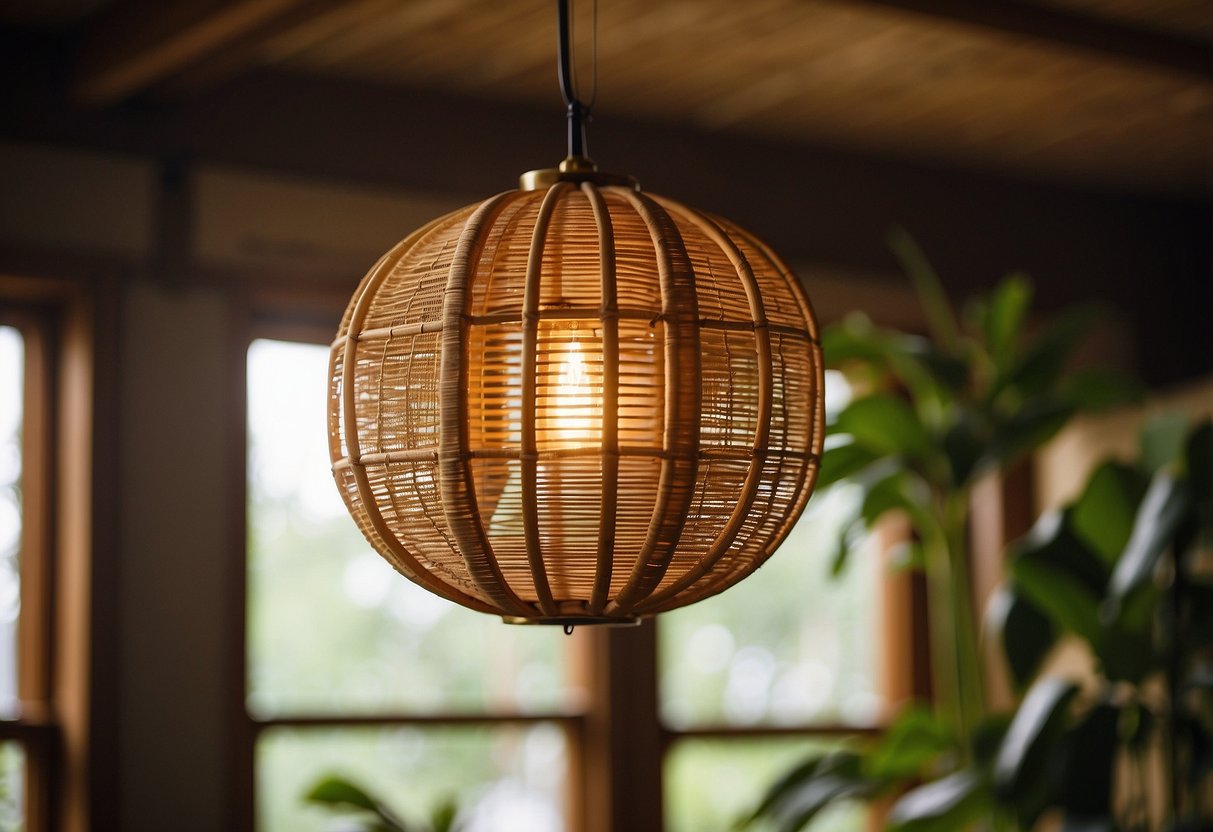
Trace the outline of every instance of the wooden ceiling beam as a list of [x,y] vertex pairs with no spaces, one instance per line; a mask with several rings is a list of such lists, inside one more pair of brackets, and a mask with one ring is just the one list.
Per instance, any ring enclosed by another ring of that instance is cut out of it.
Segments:
[[1072,11],[1061,7],[1020,0],[1000,0],[996,2],[974,2],[970,0],[855,0],[869,5],[884,6],[1027,37],[1072,49],[1078,49],[1171,71],[1178,71],[1213,80],[1213,43],[1163,32],[1129,23]]
[[161,0],[115,3],[113,14],[98,22],[82,48],[72,92],[74,100],[83,105],[97,108],[117,104],[201,63],[211,60],[254,39],[265,38],[287,26],[332,9],[341,0],[194,0],[166,3]]

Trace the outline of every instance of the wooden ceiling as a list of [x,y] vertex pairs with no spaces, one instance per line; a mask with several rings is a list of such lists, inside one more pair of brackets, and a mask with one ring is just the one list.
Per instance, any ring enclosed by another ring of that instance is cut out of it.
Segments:
[[[636,119],[811,145],[842,147],[881,156],[960,166],[1055,182],[1142,193],[1208,196],[1213,188],[1213,4],[1206,0],[1017,0],[984,3],[950,0],[598,0],[598,119]],[[139,97],[171,102],[209,91],[243,75],[268,68],[308,76],[339,78],[561,110],[554,70],[554,4],[549,0],[194,0],[174,2],[76,0],[83,33],[72,57],[73,96],[79,107],[105,109]],[[589,82],[590,0],[576,4],[582,74]],[[29,25],[32,4],[15,3],[11,24]],[[73,0],[59,0],[56,20],[70,19]]]

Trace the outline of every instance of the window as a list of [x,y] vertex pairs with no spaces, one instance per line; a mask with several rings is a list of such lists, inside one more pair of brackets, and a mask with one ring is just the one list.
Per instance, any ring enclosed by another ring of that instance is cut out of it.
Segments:
[[113,667],[112,560],[113,488],[95,488],[98,480],[112,485],[115,449],[106,434],[114,389],[108,375],[114,365],[115,296],[99,271],[93,281],[0,275],[0,830],[110,829],[116,824],[113,688],[97,678],[92,669]]
[[[837,744],[841,735],[876,730],[888,702],[881,649],[882,574],[876,557],[855,557],[839,580],[830,577],[839,508],[857,495],[841,487],[815,498],[779,555],[746,581],[714,599],[662,617],[657,626],[657,659],[649,647],[623,659],[623,694],[603,678],[602,666],[620,670],[614,659],[595,661],[622,638],[652,645],[652,630],[608,633],[581,628],[568,639],[554,628],[511,626],[440,600],[395,574],[367,545],[349,519],[329,473],[325,417],[328,347],[281,339],[282,328],[254,329],[247,353],[247,508],[246,711],[251,727],[256,828],[265,832],[323,830],[330,817],[301,799],[306,789],[325,774],[341,774],[375,792],[405,816],[421,820],[444,799],[458,800],[468,830],[595,831],[594,793],[621,796],[618,783],[601,790],[595,780],[635,768],[635,760],[602,760],[603,755],[633,753],[595,738],[603,700],[616,697],[608,723],[654,739],[634,746],[651,750],[652,775],[665,785],[652,799],[650,829],[662,825],[671,832],[727,828],[775,777],[812,748]],[[824,820],[831,832],[860,830],[866,822],[860,810],[845,810]]]
[[46,329],[35,315],[0,312],[0,830],[45,830],[50,824],[52,777],[51,756],[57,732],[50,703],[50,620],[49,481],[47,464],[50,452]]
[[[18,693],[18,619],[21,609],[22,475],[24,419],[24,382],[25,372],[24,339],[16,327],[0,325],[0,710],[6,719],[13,720],[21,714]],[[0,742],[0,831],[21,829],[25,816],[25,793],[26,769],[24,744],[18,738]]]
[[305,790],[322,776],[340,774],[385,797],[406,817],[423,818],[444,800],[453,799],[469,814],[468,831],[510,828],[549,832],[563,829],[569,746],[564,727],[572,695],[565,674],[564,641],[543,628],[513,627],[441,600],[400,577],[368,547],[350,520],[331,478],[326,450],[326,347],[261,339],[248,348],[248,517],[247,708],[256,726],[257,828],[305,832],[325,828],[326,815],[301,803]]

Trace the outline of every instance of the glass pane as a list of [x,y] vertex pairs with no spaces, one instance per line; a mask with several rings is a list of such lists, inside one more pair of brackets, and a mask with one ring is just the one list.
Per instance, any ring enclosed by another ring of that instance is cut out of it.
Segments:
[[567,749],[563,730],[555,724],[540,723],[535,725],[482,728],[391,727],[346,729],[267,729],[260,739],[257,752],[258,829],[262,832],[327,832],[336,828],[332,811],[304,803],[302,797],[320,778],[337,775],[349,780],[379,799],[409,824],[426,824],[437,806],[452,799],[458,804],[458,828],[463,832],[499,832],[506,829],[533,832],[559,832],[564,829],[564,798]]
[[[878,558],[863,546],[850,555],[848,568],[836,578],[830,572],[842,523],[855,513],[861,495],[854,487],[842,485],[817,493],[784,544],[764,566],[740,584],[709,600],[662,616],[659,625],[661,715],[668,726],[838,723],[868,725],[878,718],[883,703],[878,688],[880,606]],[[827,387],[827,400],[844,401],[848,391]],[[831,373],[827,379],[837,385],[841,378]]]
[[565,702],[564,636],[558,629],[509,626],[494,617],[470,611],[428,593],[399,575],[370,548],[347,513],[329,471],[326,433],[328,348],[261,340],[251,346],[248,356],[249,456],[249,708],[257,716],[326,712],[522,710],[528,712],[560,710]]
[[[666,832],[694,832],[731,829],[737,819],[755,807],[766,789],[790,768],[808,756],[838,747],[836,743],[782,737],[758,739],[684,739],[677,742],[667,755],[665,763],[665,794]],[[859,805],[841,805],[824,812],[811,826],[812,832],[861,832],[867,828],[865,811]]]
[[0,832],[19,832],[24,829],[25,763],[24,749],[17,741],[0,742]]
[[17,620],[20,609],[20,586],[19,553],[21,533],[21,491],[23,403],[24,397],[24,345],[20,332],[12,327],[0,326],[0,717],[14,718],[18,712],[17,685]]

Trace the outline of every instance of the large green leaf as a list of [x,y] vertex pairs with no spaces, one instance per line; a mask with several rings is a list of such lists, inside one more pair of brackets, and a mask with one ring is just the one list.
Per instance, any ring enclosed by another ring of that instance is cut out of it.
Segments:
[[836,420],[836,430],[852,435],[856,444],[881,454],[900,454],[921,459],[932,454],[932,445],[930,436],[914,412],[904,400],[888,394],[878,393],[855,400],[840,412]]
[[1061,628],[1081,636],[1098,649],[1101,639],[1098,597],[1072,575],[1045,561],[1025,559],[1015,561],[1012,565],[1012,574],[1025,595],[1050,616]]
[[925,511],[930,499],[929,489],[914,475],[905,471],[895,471],[867,488],[861,507],[861,515],[868,528],[872,528],[885,513],[896,510],[905,511],[911,519],[917,521]]
[[1148,481],[1137,468],[1114,461],[1106,461],[1092,473],[1082,494],[1072,507],[1070,518],[1074,532],[1111,567],[1118,560],[1132,532],[1134,515],[1148,485]]
[[933,338],[948,352],[955,353],[959,350],[959,329],[954,311],[938,277],[919,245],[903,228],[897,227],[890,230],[888,242],[914,286]]
[[1014,685],[1019,690],[1025,688],[1035,676],[1045,658],[1057,642],[1057,631],[1051,618],[1032,603],[1012,585],[1004,585],[997,590],[987,607],[986,624],[989,635],[1000,639]]
[[845,317],[842,321],[826,327],[822,333],[822,349],[827,365],[832,368],[847,369],[856,364],[866,365],[877,368],[883,373],[896,373],[902,368],[899,363],[904,356],[907,345],[915,338],[895,331],[875,326],[864,313],[854,312]]
[[1065,401],[1043,397],[1037,397],[1026,403],[1008,418],[996,424],[989,445],[978,464],[978,472],[999,465],[1008,465],[1019,457],[1040,447],[1055,436],[1074,415],[1074,407]]
[[1075,373],[1065,380],[1062,397],[1077,409],[1084,411],[1098,412],[1128,403],[1140,401],[1143,394],[1142,386],[1130,377],[1121,373],[1101,368],[1086,368]]
[[936,344],[925,338],[909,336],[901,336],[900,354],[914,361],[925,370],[933,384],[946,391],[953,393],[963,390],[969,381],[970,369],[968,362],[944,351]]
[[1009,547],[1008,554],[1012,561],[1028,559],[1042,561],[1071,576],[1097,596],[1101,596],[1106,588],[1111,570],[1076,532],[1073,520],[1073,506],[1060,510],[1054,510],[1041,516],[1026,536],[1016,541]]
[[792,792],[813,779],[819,770],[827,761],[829,755],[817,755],[804,760],[786,772],[768,788],[757,806],[747,815],[742,817],[736,824],[736,828],[743,828],[768,815]]
[[863,775],[861,757],[854,752],[840,751],[819,759],[814,764],[798,768],[799,776],[795,778],[785,778],[780,781],[777,798],[765,800],[753,817],[767,816],[773,819],[780,832],[794,832],[801,829],[827,808],[843,800],[869,797],[878,792],[882,784]]
[[305,797],[309,802],[332,805],[374,812],[378,811],[380,805],[365,792],[353,784],[341,778],[329,777],[318,782],[307,792]]
[[854,372],[856,367],[866,368],[882,388],[884,377],[891,376],[903,386],[922,410],[938,413],[968,384],[969,367],[966,362],[944,352],[928,339],[874,326],[863,314],[852,314],[839,323],[826,328],[822,337],[823,352],[828,366]]
[[952,413],[952,422],[945,432],[942,439],[942,448],[947,458],[952,485],[958,487],[962,486],[971,481],[989,447],[989,425],[970,409],[957,406]]
[[1193,502],[1191,490],[1187,483],[1175,477],[1165,469],[1161,469],[1154,477],[1136,515],[1131,536],[1111,578],[1109,594],[1114,604],[1118,604],[1138,586],[1152,580],[1159,558],[1173,544],[1182,525],[1191,520]]
[[853,312],[837,323],[827,326],[822,330],[821,341],[823,355],[829,368],[838,368],[843,364],[856,360],[871,363],[884,363],[887,357],[886,331],[875,326],[865,313]]
[[857,549],[863,540],[865,530],[865,526],[860,516],[857,515],[848,519],[844,524],[841,531],[834,542],[834,552],[831,561],[831,574],[836,577],[842,574],[849,560],[851,553]]
[[974,762],[979,769],[987,772],[991,770],[1004,738],[1011,723],[1012,715],[1006,712],[986,715],[974,728],[970,741]]
[[1017,343],[1033,293],[1030,281],[1023,274],[1013,274],[1004,279],[994,291],[985,307],[981,323],[986,346],[998,375],[1003,375],[1013,362],[1016,353]]
[[1099,608],[1108,581],[1108,566],[1077,537],[1072,528],[1070,510],[1049,513],[1040,519],[1029,534],[1011,547],[1009,568],[1018,589],[1032,604],[1050,616],[1061,628],[1078,634],[1097,646],[1101,635]]
[[1110,681],[1138,684],[1155,671],[1164,668],[1167,656],[1155,648],[1155,628],[1162,591],[1151,583],[1142,583],[1124,598],[1106,600],[1101,609],[1101,622],[1104,628],[1104,635],[1097,650],[1103,671]]
[[431,832],[453,832],[456,826],[455,822],[458,814],[458,804],[455,798],[449,797],[439,803],[432,812],[430,822]]
[[976,772],[964,770],[909,791],[896,802],[889,813],[886,829],[890,832],[952,832],[966,828],[968,823],[988,810],[989,798],[981,778]]
[[1074,348],[1087,332],[1093,320],[1093,312],[1087,308],[1068,312],[1057,319],[1025,349],[1008,373],[1003,385],[993,392],[1006,388],[1013,390],[1020,404],[1028,402],[1044,394],[1054,388],[1071,356]]
[[351,810],[368,813],[375,818],[367,828],[382,832],[409,832],[408,827],[387,808],[360,788],[349,781],[339,777],[329,776],[319,781],[310,788],[305,795],[306,801],[338,810]]
[[836,482],[853,476],[881,458],[880,454],[868,448],[852,442],[848,442],[826,449],[823,453],[817,481],[817,488],[823,488]]
[[939,721],[931,710],[920,707],[913,707],[904,711],[888,729],[877,746],[866,758],[864,768],[867,774],[875,779],[898,781],[922,775],[924,767],[944,753],[955,748],[955,740],[948,729]]
[[1069,705],[1079,688],[1071,682],[1047,676],[1036,682],[1029,691],[1016,713],[1004,738],[994,765],[994,784],[1000,795],[1012,802],[1031,798],[1038,794],[1050,774],[1050,766],[1046,765],[1055,748],[1064,725]]

